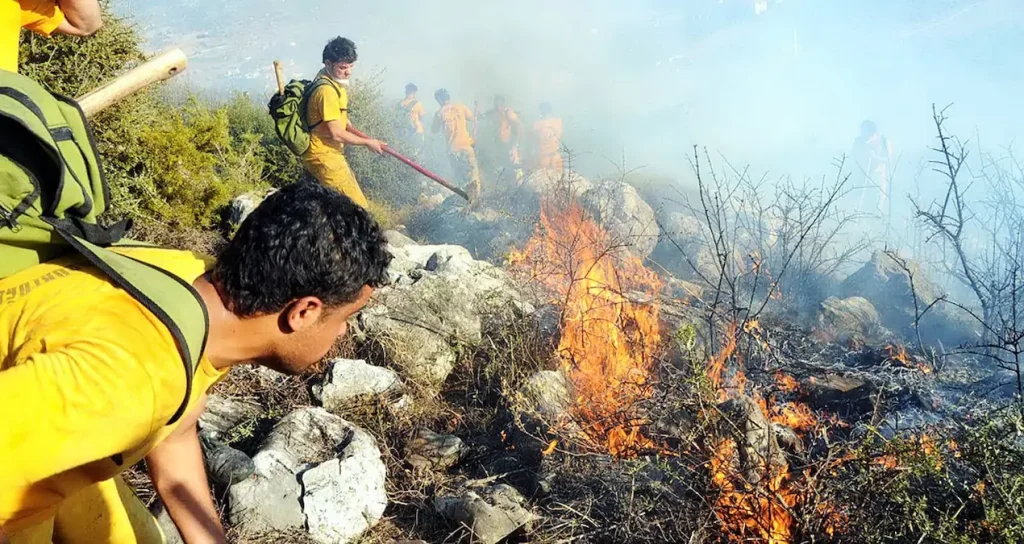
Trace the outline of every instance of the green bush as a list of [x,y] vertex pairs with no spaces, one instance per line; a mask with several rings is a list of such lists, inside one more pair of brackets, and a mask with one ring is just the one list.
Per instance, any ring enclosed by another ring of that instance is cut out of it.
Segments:
[[[108,213],[111,218],[131,217],[139,228],[132,235],[152,238],[151,233],[211,228],[218,223],[220,209],[235,195],[295,178],[297,163],[294,158],[282,157],[278,149],[262,145],[273,134],[255,102],[239,95],[225,104],[199,100],[191,90],[184,88],[179,100],[152,88],[136,93],[100,113],[92,121],[98,147],[111,188],[112,202]],[[90,39],[56,35],[52,39],[26,34],[21,46],[21,70],[55,92],[76,98],[110,80],[144,59],[140,36],[130,22],[106,12],[104,27]]]
[[225,106],[232,138],[236,141],[255,139],[260,145],[256,147],[255,152],[264,165],[263,180],[273,187],[280,187],[299,180],[305,173],[300,159],[281,143],[274,130],[274,126],[264,101],[255,99],[247,93],[235,93]]
[[[211,230],[219,223],[222,208],[237,194],[292,183],[305,175],[300,160],[278,141],[264,101],[240,92],[223,99],[201,97],[197,90],[175,84],[173,90],[147,89],[130,96],[97,115],[92,122],[99,150],[111,188],[112,202],[108,215],[112,220],[130,216],[137,225],[132,237],[187,245],[206,236],[186,231]],[[130,21],[106,11],[104,27],[91,38],[79,38],[57,35],[51,39],[25,33],[20,49],[21,71],[57,93],[76,98],[109,81],[145,59],[139,33]],[[400,222],[404,208],[416,201],[420,191],[419,175],[394,159],[378,156],[360,147],[346,150],[352,167],[370,198],[378,202],[377,212],[390,222]],[[401,149],[395,107],[385,103],[376,78],[356,82],[351,89],[352,122],[364,131]]]
[[[390,157],[378,155],[362,147],[346,146],[346,157],[368,199],[381,201],[393,208],[406,207],[416,202],[420,193],[420,175],[407,166]],[[372,77],[365,80],[355,80],[349,90],[351,119],[353,125],[370,136],[386,142],[400,151],[405,151],[398,127],[398,108],[383,99],[378,78]]]
[[207,228],[215,226],[219,218],[219,210],[238,194],[262,188],[264,163],[259,154],[259,135],[248,133],[232,138],[227,107],[212,109],[191,96],[181,108],[167,108],[170,115],[159,116],[143,129],[138,138],[148,152],[142,158],[140,176],[146,189],[133,196],[139,199],[139,212],[168,225],[174,226]]
[[831,504],[842,505],[844,527],[853,529],[856,542],[944,542],[962,544],[987,543],[1014,543],[1024,541],[1024,445],[1019,438],[1024,427],[1018,413],[993,413],[987,421],[952,429],[932,429],[925,435],[884,440],[877,435],[870,435],[861,442],[829,483]]

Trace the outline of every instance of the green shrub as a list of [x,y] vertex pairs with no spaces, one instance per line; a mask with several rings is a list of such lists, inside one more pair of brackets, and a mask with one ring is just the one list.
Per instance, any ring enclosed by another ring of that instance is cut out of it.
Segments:
[[255,148],[255,152],[264,165],[263,181],[274,187],[280,187],[299,180],[305,173],[300,159],[281,143],[274,130],[274,126],[264,102],[256,99],[247,93],[235,93],[225,105],[232,137],[236,141],[255,138],[260,145]]
[[207,228],[215,226],[219,216],[219,210],[238,194],[261,188],[264,163],[258,152],[260,144],[258,135],[244,134],[232,139],[227,107],[214,109],[190,97],[181,108],[167,108],[168,115],[157,116],[139,135],[139,140],[148,152],[142,157],[139,175],[145,188],[134,196],[138,199],[140,212],[162,223],[174,226]]
[[842,505],[846,528],[855,528],[856,542],[944,542],[960,544],[987,543],[1014,543],[1024,541],[1024,449],[1019,437],[1023,427],[1019,414],[992,414],[988,421],[955,429],[931,429],[927,434],[887,440],[872,434],[860,443],[829,484],[832,505]]
[[[420,193],[420,175],[394,158],[378,155],[362,147],[346,146],[346,156],[361,186],[369,199],[382,201],[395,209],[415,204]],[[354,126],[371,137],[384,141],[399,151],[405,151],[397,126],[398,108],[384,100],[378,78],[372,76],[369,80],[355,80],[349,90],[351,119]]]

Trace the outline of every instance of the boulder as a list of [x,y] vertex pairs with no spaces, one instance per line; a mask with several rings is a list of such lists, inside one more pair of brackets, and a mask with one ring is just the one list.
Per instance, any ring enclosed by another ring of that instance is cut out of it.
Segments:
[[[918,263],[910,259],[905,260],[909,273],[884,251],[876,251],[865,265],[843,281],[840,290],[843,297],[860,296],[868,300],[877,310],[883,326],[909,339],[917,337],[914,326],[915,314],[914,294],[916,293],[918,311],[922,311],[945,294],[940,287],[929,279]],[[939,301],[921,318],[920,329],[923,341],[930,344],[940,342],[947,346],[980,341],[981,329],[963,310]],[[913,274],[913,292],[911,288],[910,274]]]
[[583,206],[608,233],[614,241],[628,244],[633,253],[643,260],[651,254],[658,242],[659,231],[654,211],[631,185],[622,181],[609,180],[600,183],[581,195],[580,201]]
[[205,408],[199,419],[199,427],[204,432],[219,435],[225,435],[239,425],[258,418],[263,409],[258,404],[251,402],[215,393],[209,395]]
[[754,400],[745,395],[725,401],[718,406],[726,419],[723,423],[722,433],[731,437],[735,441],[740,471],[748,483],[755,485],[772,472],[770,468],[787,466],[786,459],[779,445],[776,432],[766,415]]
[[199,437],[203,452],[205,466],[211,481],[223,486],[229,486],[243,481],[253,475],[256,469],[254,462],[247,454],[221,441],[214,434],[201,432]]
[[698,261],[707,261],[707,257],[702,255],[701,251],[705,245],[702,235],[702,224],[697,218],[687,214],[676,212],[661,212],[657,218],[662,232],[654,248],[648,258],[650,268],[657,271],[665,270],[677,278],[692,280],[701,276],[693,268],[698,265]]
[[573,401],[572,385],[563,372],[555,370],[541,370],[529,377],[520,391],[520,405],[523,412],[534,414],[550,424],[554,424],[567,417]]
[[389,246],[394,248],[411,246],[417,244],[414,240],[402,232],[395,230],[386,230],[383,234]]
[[546,199],[550,201],[567,201],[572,197],[579,197],[595,187],[590,181],[576,172],[567,170],[561,172],[549,170],[538,170],[525,177],[513,195],[513,201],[508,203],[508,209],[513,209],[521,216],[537,216],[541,208],[541,202]]
[[292,412],[280,421],[266,438],[253,459],[257,468],[255,476],[228,489],[230,523],[252,531],[285,531],[305,528],[313,539],[324,543],[351,542],[380,519],[387,504],[385,486],[386,469],[375,441],[367,432],[320,408],[304,408]]
[[258,419],[263,409],[255,403],[218,394],[210,394],[207,400],[205,408],[199,419],[199,433],[206,469],[211,480],[221,485],[228,486],[242,481],[254,474],[255,468],[253,460],[243,452],[228,445],[229,436],[235,428]]
[[338,358],[330,361],[323,383],[313,386],[312,390],[314,398],[321,402],[322,406],[330,412],[337,413],[366,398],[392,394],[398,395],[404,390],[405,386],[395,371],[388,368],[371,365],[362,360],[354,360]]
[[443,470],[451,467],[458,463],[468,450],[462,440],[456,436],[439,434],[425,428],[420,428],[414,438],[405,445],[405,461],[414,468],[421,470]]
[[261,202],[276,191],[272,189],[265,191],[258,191],[242,194],[232,199],[223,217],[225,225],[225,229],[229,232],[233,232],[241,225],[251,212],[257,208]]
[[845,418],[858,418],[873,413],[878,391],[873,383],[862,378],[846,375],[828,373],[821,376],[811,376],[801,390],[804,399],[812,408],[831,411]]
[[428,246],[409,244],[391,249],[395,257],[388,269],[394,284],[376,291],[368,307],[360,313],[353,331],[358,341],[396,368],[404,379],[423,387],[436,390],[444,381],[456,363],[456,350],[459,345],[477,346],[482,340],[484,329],[498,326],[519,315],[531,312],[532,308],[512,286],[509,278],[505,272],[485,262],[473,259],[465,248],[450,245]]
[[448,244],[466,247],[474,257],[494,263],[501,263],[512,249],[520,245],[529,238],[534,229],[535,217],[524,218],[513,214],[504,207],[490,208],[486,202],[478,208],[468,210],[460,203],[449,200],[434,208],[420,208],[412,214],[408,222],[408,231],[417,238],[440,244]]
[[423,278],[407,288],[398,287],[377,290],[372,305],[362,311],[358,317],[359,335],[397,368],[403,377],[420,386],[436,389],[444,382],[456,363],[456,345],[461,344],[477,345],[482,339],[482,327],[481,316],[468,286],[460,282],[432,276]]
[[483,489],[479,492],[467,489],[455,496],[443,496],[433,499],[435,510],[444,517],[470,529],[473,534],[473,542],[484,544],[495,544],[533,521],[536,517],[523,506],[526,502],[522,495],[512,487],[505,484],[497,484]]
[[859,343],[878,338],[883,332],[880,317],[873,305],[865,298],[856,296],[843,299],[830,297],[820,303],[816,329],[821,333],[836,341],[842,342],[855,341]]

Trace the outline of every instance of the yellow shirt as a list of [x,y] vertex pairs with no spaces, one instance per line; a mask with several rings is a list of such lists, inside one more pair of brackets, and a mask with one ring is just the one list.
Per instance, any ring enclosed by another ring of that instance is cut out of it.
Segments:
[[[80,257],[72,256],[32,267],[0,281],[0,465],[0,527],[8,536],[52,517],[62,499],[91,484],[112,478],[144,457],[177,426],[166,424],[183,400],[186,382],[183,363],[171,334],[159,319]],[[211,266],[213,261],[189,252],[142,248],[123,251],[191,282]],[[194,408],[200,397],[228,371],[215,369],[204,356],[195,374],[186,413]]]
[[561,118],[555,117],[548,117],[537,121],[533,124],[532,131],[536,152],[539,157],[547,157],[560,154],[560,150],[563,133],[563,123]]
[[442,127],[446,136],[449,152],[455,152],[470,149],[474,142],[467,128],[467,120],[473,120],[473,115],[470,109],[464,104],[449,103],[442,107],[435,116],[434,125],[435,133]]
[[48,36],[64,21],[64,16],[54,0],[0,0],[0,69],[18,72],[18,53],[21,27],[43,35]]
[[499,112],[498,115],[499,122],[498,133],[499,141],[505,144],[511,143],[512,129],[514,125],[518,124],[519,120],[517,114],[512,109],[508,108],[503,113]]
[[399,107],[406,114],[410,129],[416,134],[421,134],[425,131],[421,120],[425,115],[425,110],[421,102],[413,98],[406,98],[399,103]]
[[344,127],[348,127],[348,100],[347,89],[332,80],[321,71],[316,77],[326,79],[329,83],[320,86],[309,96],[307,106],[307,126],[314,127],[311,131],[310,149],[306,153],[310,155],[337,154],[341,153],[344,145],[329,138],[328,121],[340,121]]

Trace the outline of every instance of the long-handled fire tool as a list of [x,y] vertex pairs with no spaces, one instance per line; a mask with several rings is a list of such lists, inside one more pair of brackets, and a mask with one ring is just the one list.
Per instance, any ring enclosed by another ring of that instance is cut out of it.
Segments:
[[174,48],[153,57],[147,61],[101,86],[76,99],[86,116],[91,118],[101,111],[139,90],[157,82],[165,80],[184,71],[187,65],[187,59],[185,55],[180,49]]
[[[385,145],[381,147],[385,153],[405,164],[409,166],[421,174],[451,191],[469,202],[469,197],[466,192],[437,175],[388,146]],[[284,93],[284,82],[281,65],[278,61],[274,61],[275,74],[280,95]],[[366,134],[348,125],[347,131],[357,136],[364,138],[369,138]]]

